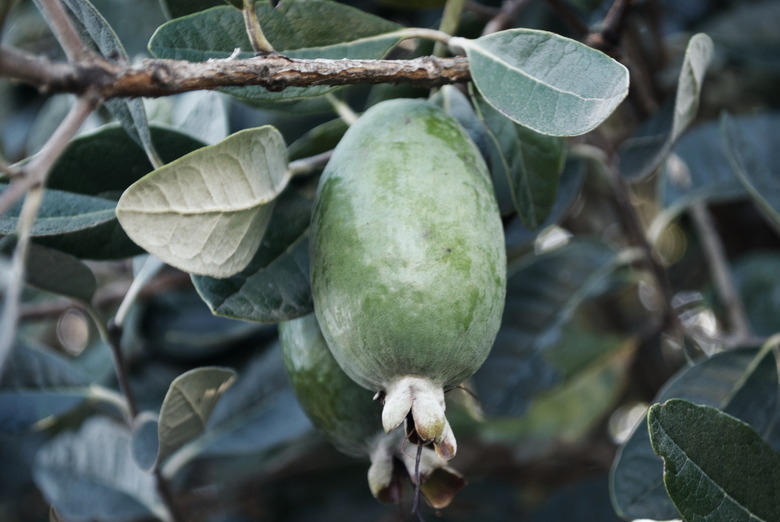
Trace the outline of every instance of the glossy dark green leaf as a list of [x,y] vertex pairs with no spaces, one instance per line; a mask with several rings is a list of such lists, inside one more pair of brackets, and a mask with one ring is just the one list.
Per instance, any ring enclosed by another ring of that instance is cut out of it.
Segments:
[[[380,59],[399,42],[399,37],[392,33],[401,27],[396,24],[342,4],[325,0],[286,0],[275,8],[262,1],[256,4],[257,15],[265,35],[277,51],[292,58],[367,59]],[[210,58],[229,58],[237,48],[242,50],[238,58],[250,58],[254,56],[245,28],[241,12],[229,6],[211,9],[168,22],[158,29],[149,44],[150,51],[157,57],[195,61],[204,61]],[[227,88],[223,91],[248,101],[288,101],[322,95],[335,89],[328,86],[292,87],[279,92],[271,92],[262,87],[245,87]]]
[[[115,202],[107,199],[56,190],[46,190],[40,212],[32,230],[32,236],[37,243],[65,252],[80,258],[107,259],[124,257],[139,254],[143,251],[128,239],[115,217]],[[0,218],[0,235],[8,235],[16,232],[21,203],[19,202]],[[6,190],[7,185],[0,185],[0,194]]]
[[489,357],[480,370],[473,377],[480,399],[489,414],[504,416],[520,415],[526,410],[529,400],[541,391],[552,387],[558,379],[558,373],[544,360],[543,353],[560,339],[562,325],[569,319],[576,308],[586,299],[604,291],[608,277],[621,263],[619,256],[604,244],[586,241],[575,241],[557,249],[528,259],[509,267],[506,301],[502,325]]
[[714,53],[713,43],[707,35],[700,33],[694,35],[688,42],[679,78],[674,102],[667,103],[649,119],[636,137],[628,140],[620,147],[620,169],[622,174],[633,180],[640,180],[655,171],[666,158],[673,144],[692,122],[698,112],[699,100],[704,76]]
[[566,158],[566,144],[562,138],[540,134],[515,123],[496,110],[481,97],[477,96],[475,100],[479,115],[485,124],[489,138],[494,144],[489,157],[489,161],[494,178],[502,175],[506,178],[515,209],[526,226],[531,229],[536,229],[547,219],[555,202],[559,179],[564,167]]
[[539,133],[560,136],[569,136],[583,134],[597,127],[608,117],[627,95],[629,79],[626,68],[606,55],[571,39],[549,32],[530,29],[514,29],[498,32],[472,40],[459,38],[450,44],[463,47],[470,60],[471,75],[478,90],[493,107],[510,119]]
[[775,521],[780,510],[780,454],[772,449],[751,426],[711,406],[702,406],[680,399],[673,399],[661,404],[652,405],[648,414],[648,426],[654,451],[662,457],[664,462],[664,482],[669,495],[685,520],[693,522]]
[[[97,9],[87,0],[63,0],[63,5],[68,9],[83,40],[101,55],[110,60],[119,60],[130,61],[125,50],[114,31]],[[116,98],[110,100],[106,100],[105,105],[116,119],[120,122],[130,136],[152,157],[157,156],[152,140],[143,103],[140,98]],[[41,0],[35,0],[37,4]]]
[[187,371],[172,382],[163,403],[158,421],[159,451],[157,458],[158,463],[162,463],[183,446],[200,436],[205,430],[210,416],[217,402],[236,379],[236,373],[230,369],[210,367],[205,367]]
[[86,265],[76,258],[62,252],[31,243],[27,257],[26,282],[39,289],[80,300],[84,302],[90,302],[97,286],[95,277],[91,270]]
[[202,435],[180,449],[163,467],[163,473],[167,476],[174,476],[187,464],[195,459],[238,456],[265,452],[281,446],[309,432],[312,427],[306,416],[299,406],[287,382],[280,354],[276,346],[252,360],[248,366],[239,372],[239,379],[223,395],[210,417],[206,430]]
[[[755,348],[739,348],[718,354],[693,366],[682,369],[660,390],[653,402],[662,402],[675,397],[720,408],[748,422],[763,434],[768,435],[777,416],[778,400],[777,395],[778,379],[775,356],[770,352],[760,359],[756,358],[759,351]],[[626,519],[643,518],[666,520],[679,516],[663,488],[661,461],[653,453],[645,423],[640,423],[631,436],[621,447],[613,464],[611,479],[612,496],[616,511]]]
[[41,420],[50,417],[55,417],[70,410],[84,401],[89,394],[88,384],[80,373],[64,358],[48,351],[18,346],[13,350],[0,375],[0,431],[6,432],[24,429]]
[[[118,125],[107,125],[89,134],[81,136],[71,141],[50,172],[47,182],[48,188],[116,200],[127,187],[154,169],[143,150]],[[201,142],[177,131],[153,125],[150,129],[152,139],[159,150],[161,158],[168,163],[205,145]]]
[[280,197],[275,207],[266,234],[257,252],[247,268],[238,274],[229,278],[219,279],[203,276],[193,276],[193,285],[214,314],[249,321],[272,323],[295,318],[311,312],[313,308],[308,272],[308,242],[307,238],[310,210],[316,188],[316,179],[305,183],[291,185]]
[[163,519],[168,518],[157,492],[154,476],[141,470],[132,459],[130,448],[130,433],[126,428],[104,417],[92,417],[83,424],[78,432],[64,432],[47,443],[37,454],[33,470],[35,481],[46,499],[67,520],[104,520],[129,521],[153,515]]
[[780,162],[780,150],[772,138],[780,127],[780,113],[762,113],[751,117],[735,119],[725,113],[721,119],[725,148],[732,167],[768,220],[776,229],[780,229],[780,177],[778,169]]

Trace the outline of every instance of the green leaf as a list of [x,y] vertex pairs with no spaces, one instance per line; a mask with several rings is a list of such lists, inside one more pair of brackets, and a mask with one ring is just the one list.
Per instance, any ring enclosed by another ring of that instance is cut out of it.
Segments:
[[83,424],[78,432],[68,432],[61,434],[42,447],[36,456],[33,471],[35,481],[46,499],[67,520],[100,520],[129,521],[153,515],[166,521],[167,514],[158,495],[154,476],[141,470],[132,459],[130,449],[130,434],[126,428],[104,417],[91,417]]
[[721,120],[725,148],[732,167],[760,209],[768,220],[776,229],[780,229],[780,178],[777,165],[780,161],[780,151],[772,138],[780,127],[780,113],[764,113],[748,118],[737,120],[724,113]]
[[[719,408],[741,418],[768,436],[777,414],[778,404],[777,392],[778,380],[775,356],[770,352],[761,354],[757,348],[738,348],[720,353],[693,366],[683,368],[661,389],[653,402],[658,403],[677,397]],[[641,423],[621,447],[614,461],[611,473],[611,490],[616,511],[626,519],[647,518],[657,520],[673,519],[679,515],[664,490],[661,463],[653,453],[646,424]]]
[[239,456],[244,457],[252,453],[256,454],[276,449],[288,442],[309,432],[312,426],[296,400],[285,375],[280,352],[277,347],[273,347],[252,360],[248,366],[241,371],[239,379],[223,396],[209,419],[206,431],[199,437],[182,447],[163,467],[163,475],[173,477],[194,459]]
[[[63,0],[63,5],[69,10],[77,29],[85,42],[107,59],[123,61],[129,63],[130,59],[114,31],[103,17],[88,0]],[[157,156],[151,137],[145,111],[142,100],[137,98],[118,98],[104,101],[106,106],[112,114],[122,125],[131,137],[146,151],[148,156],[153,157]],[[42,0],[35,0],[37,4]]]
[[770,69],[774,71],[780,70],[780,36],[776,30],[780,21],[780,5],[774,0],[764,0],[755,2],[731,4],[731,8],[720,11],[704,28],[704,32],[710,35],[720,49],[726,52],[729,59],[765,70]]
[[693,121],[697,113],[703,79],[714,53],[714,47],[712,41],[707,35],[701,33],[693,35],[688,43],[678,81],[676,95],[673,104],[667,103],[646,124],[637,137],[626,141],[620,148],[620,172],[632,180],[642,179],[656,170],[668,155],[674,143]]
[[648,414],[648,425],[654,451],[664,459],[664,482],[669,495],[684,518],[691,522],[775,521],[780,510],[780,456],[749,425],[710,406],[700,406],[681,399],[672,399],[665,403],[652,406]]
[[[37,243],[65,252],[80,258],[107,259],[131,256],[141,253],[140,249],[130,241],[117,222],[115,214],[116,202],[107,199],[56,190],[46,190],[40,211],[32,230],[32,236]],[[17,229],[21,202],[17,202],[7,213],[0,217],[0,235],[14,234]],[[7,189],[7,184],[0,184],[0,195]]]
[[285,147],[281,134],[273,127],[265,126],[238,132],[215,145],[202,148],[156,170],[129,187],[119,200],[116,210],[117,216],[127,235],[146,250],[168,263],[187,272],[218,277],[228,277],[241,271],[248,265],[261,242],[272,213],[274,199],[288,182],[290,175],[287,166]]
[[76,258],[62,252],[37,245],[31,243],[27,257],[26,282],[30,285],[49,292],[70,297],[88,303],[90,303],[97,286],[95,276],[87,266]]
[[[125,189],[154,169],[143,150],[117,124],[110,124],[100,128],[95,131],[72,140],[54,165],[47,179],[47,188],[117,200]],[[163,127],[151,126],[150,130],[153,141],[160,150],[163,161],[170,162],[186,154],[204,146],[202,142],[174,130]]]
[[249,321],[272,323],[292,319],[310,313],[313,309],[308,271],[308,231],[310,212],[316,186],[316,179],[305,184],[290,186],[280,197],[274,209],[266,235],[260,247],[246,269],[230,278],[218,279],[205,276],[193,276],[193,285],[214,314]]
[[182,374],[173,381],[166,395],[160,412],[158,433],[159,437],[159,452],[157,456],[158,464],[163,462],[180,448],[202,434],[205,430],[210,416],[218,400],[236,379],[236,373],[229,369],[205,367],[195,369]]
[[159,419],[157,415],[150,412],[141,412],[133,421],[131,437],[131,451],[133,459],[140,469],[148,472],[153,470],[158,457],[160,447],[159,438]]
[[708,122],[693,128],[681,137],[675,146],[672,154],[666,163],[662,174],[659,178],[658,188],[659,198],[665,211],[675,215],[688,208],[691,204],[701,201],[720,203],[746,197],[746,191],[729,164],[728,158],[724,150],[720,127],[717,122]]
[[515,209],[526,226],[531,229],[536,229],[547,219],[555,202],[559,179],[565,165],[566,155],[566,144],[562,138],[540,134],[532,130],[516,124],[494,108],[481,97],[476,97],[475,102],[480,115],[486,126],[489,138],[495,143],[489,159],[493,176],[506,176]]
[[774,251],[751,253],[740,258],[735,261],[732,268],[734,283],[743,304],[747,318],[755,334],[761,336],[769,336],[778,332],[778,317],[780,317],[780,270],[780,256]]
[[615,109],[627,95],[629,79],[626,68],[604,54],[576,41],[548,32],[529,29],[514,29],[495,33],[474,40],[454,39],[450,45],[463,47],[469,57],[472,77],[477,89],[493,107],[512,120],[539,133],[561,136],[572,136],[586,133],[601,124]]
[[[362,59],[380,59],[401,40],[395,32],[402,28],[396,24],[345,5],[325,0],[286,0],[274,8],[264,2],[257,2],[256,9],[264,34],[277,51],[291,58]],[[246,32],[241,12],[229,6],[211,9],[168,22],[159,28],[150,41],[149,50],[157,57],[201,62],[211,58],[223,59],[230,57],[236,49],[242,49],[237,58],[252,58],[254,54]],[[291,87],[279,92],[271,92],[262,87],[229,87],[222,91],[246,101],[289,101],[322,95],[335,89],[331,86]]]
[[620,256],[603,244],[586,241],[575,241],[557,249],[522,261],[509,268],[507,295],[502,325],[488,359],[473,378],[481,401],[489,414],[505,416],[521,415],[528,406],[528,402],[541,391],[552,387],[558,379],[557,372],[544,360],[543,353],[559,340],[563,325],[584,300],[604,291],[608,277],[622,262]]
[[348,127],[342,119],[338,118],[317,126],[307,132],[288,146],[288,156],[291,161],[316,155],[325,152],[334,148],[342,138]]
[[11,353],[0,374],[0,433],[25,429],[44,418],[60,416],[83,402],[89,395],[88,385],[83,376],[64,358],[46,350],[17,346]]

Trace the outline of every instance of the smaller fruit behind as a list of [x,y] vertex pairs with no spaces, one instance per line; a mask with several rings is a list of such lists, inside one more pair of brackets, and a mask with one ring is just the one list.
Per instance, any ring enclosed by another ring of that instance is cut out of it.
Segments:
[[[354,457],[369,457],[371,464],[368,473],[369,486],[373,495],[382,502],[398,503],[401,497],[402,479],[407,476],[415,483],[415,458],[410,456],[413,451],[398,432],[387,434],[381,428],[381,405],[372,399],[372,394],[352,381],[337,364],[323,338],[315,316],[311,314],[302,318],[280,323],[279,328],[283,359],[288,378],[300,404],[312,422],[328,440],[341,452]],[[422,494],[433,507],[442,508],[448,505],[457,491],[465,485],[465,479],[429,448],[423,448],[419,468]]]

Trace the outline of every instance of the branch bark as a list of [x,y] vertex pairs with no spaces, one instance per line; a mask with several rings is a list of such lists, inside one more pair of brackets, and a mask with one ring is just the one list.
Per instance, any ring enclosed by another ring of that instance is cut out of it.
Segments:
[[82,93],[89,89],[102,99],[121,97],[159,97],[196,90],[209,90],[232,86],[260,86],[275,92],[291,87],[330,86],[389,83],[407,83],[421,87],[432,87],[470,80],[468,59],[464,57],[445,58],[425,57],[409,60],[312,60],[292,59],[276,55],[242,59],[211,60],[204,62],[191,62],[179,60],[149,59],[135,65],[109,63],[101,59],[66,63],[58,62],[7,47],[0,47],[0,77],[6,77],[34,85],[43,91],[58,93]]

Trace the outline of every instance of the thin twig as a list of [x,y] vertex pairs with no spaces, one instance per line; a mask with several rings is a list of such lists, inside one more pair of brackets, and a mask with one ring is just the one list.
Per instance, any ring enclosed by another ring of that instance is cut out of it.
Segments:
[[737,340],[742,340],[750,338],[752,334],[742,301],[734,283],[726,257],[725,250],[718,234],[711,214],[705,203],[699,201],[691,206],[690,214],[705,253],[704,257],[714,281],[716,288],[724,306],[726,308],[733,337]]
[[[442,14],[442,18],[439,27],[439,31],[450,35],[454,35],[459,25],[461,14],[464,8],[465,0],[447,0]],[[433,55],[439,57],[445,56],[448,50],[447,45],[441,42],[437,42],[433,51]]]
[[328,101],[338,116],[347,126],[351,126],[358,120],[358,116],[347,103],[338,98],[332,93],[327,93],[325,96]]
[[586,44],[599,50],[615,49],[619,43],[623,26],[628,10],[630,4],[630,0],[615,0],[602,21],[599,31],[589,34],[585,41]]
[[255,9],[253,0],[243,0],[243,7],[242,12],[245,24],[245,28],[251,44],[255,52],[261,54],[266,54],[275,53],[275,50],[264,34]]
[[88,51],[59,0],[39,0],[41,10],[44,17],[48,22],[56,38],[60,43],[64,50],[69,61],[73,62],[83,58]]
[[14,251],[10,277],[4,298],[0,323],[0,370],[4,364],[12,348],[18,322],[18,315],[21,293],[24,285],[26,257],[33,226],[43,199],[43,186],[51,167],[97,104],[94,98],[87,96],[78,99],[66,117],[36,156],[22,168],[21,175],[17,177],[0,197],[0,214],[4,213],[18,198],[27,193],[18,219],[17,234],[17,244]]
[[[91,88],[102,99],[121,97],[161,97],[184,92],[233,86],[261,86],[275,93],[289,87],[332,86],[361,84],[406,83],[421,87],[432,87],[470,80],[468,59],[464,57],[443,58],[423,57],[410,60],[364,60],[294,59],[273,55],[244,59],[216,59],[203,62],[151,59],[136,65],[109,63],[101,59],[71,63],[54,62],[45,58],[6,47],[0,47],[0,76],[25,82],[52,93],[82,93]],[[408,34],[445,36],[434,30],[418,31]]]

